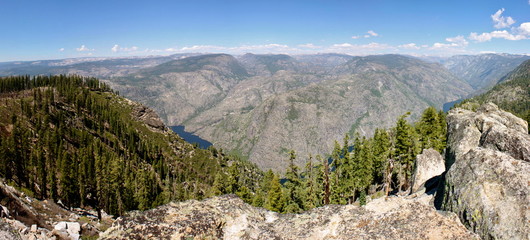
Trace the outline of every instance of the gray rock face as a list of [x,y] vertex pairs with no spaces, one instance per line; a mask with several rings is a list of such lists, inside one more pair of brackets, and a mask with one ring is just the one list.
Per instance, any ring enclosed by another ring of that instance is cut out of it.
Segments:
[[429,188],[429,183],[432,185],[433,184],[427,181],[431,181],[438,176],[440,176],[445,170],[444,160],[439,152],[431,148],[432,149],[424,149],[422,153],[416,157],[416,168],[414,172],[411,193],[414,193],[425,187],[425,188]]
[[81,228],[80,224],[77,222],[65,222],[63,221],[58,223],[54,226],[54,230],[66,232],[70,235],[79,235]]
[[453,213],[438,213],[433,207],[428,205],[430,196],[425,195],[421,198],[409,199],[398,197],[376,199],[364,207],[331,205],[311,210],[301,214],[280,214],[259,208],[252,207],[233,195],[227,195],[200,201],[193,200],[179,203],[172,203],[144,212],[133,212],[126,216],[118,219],[107,231],[100,235],[101,239],[149,239],[154,237],[162,239],[185,239],[189,238],[202,239],[476,239],[475,235],[466,230]]
[[17,240],[21,239],[20,235],[17,230],[12,227],[11,225],[6,222],[1,218],[0,219],[0,240]]
[[443,209],[455,212],[466,226],[477,233],[484,239],[530,239],[530,165],[529,159],[530,147],[530,137],[527,123],[511,114],[498,109],[496,105],[490,103],[480,107],[476,113],[458,108],[450,111],[448,117],[448,158],[452,165],[446,175]]
[[165,129],[165,126],[158,116],[155,111],[142,105],[139,105],[134,108],[132,113],[133,117],[134,117],[140,121],[142,121],[149,126],[156,129],[163,130]]

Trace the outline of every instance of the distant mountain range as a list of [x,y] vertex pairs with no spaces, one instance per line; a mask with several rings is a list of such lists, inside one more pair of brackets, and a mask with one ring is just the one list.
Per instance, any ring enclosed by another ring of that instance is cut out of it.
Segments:
[[304,56],[302,60],[286,55],[263,55],[247,54],[239,57],[223,54],[214,54],[189,57],[164,63],[158,66],[147,68],[126,77],[111,79],[110,84],[126,96],[155,108],[169,125],[183,125],[190,131],[222,148],[249,159],[265,169],[281,169],[286,166],[287,151],[294,149],[299,155],[298,164],[302,164],[309,154],[325,154],[332,148],[334,140],[340,140],[347,133],[359,132],[366,135],[378,127],[388,127],[401,115],[410,110],[414,119],[422,110],[431,105],[440,108],[444,103],[464,97],[472,92],[472,87],[460,80],[438,63],[430,63],[414,58],[398,55],[388,55],[361,57],[354,57],[343,55],[322,55]]
[[165,56],[141,57],[117,58],[77,58],[57,60],[27,61],[4,62],[0,64],[0,76],[21,75],[44,75],[67,74],[75,74],[103,78],[123,76],[133,73],[143,68],[155,66],[169,61],[189,56],[198,55],[196,54],[175,54],[177,55]]
[[467,82],[479,93],[483,92],[493,87],[497,83],[499,79],[507,74],[526,60],[530,59],[530,56],[524,55],[496,54],[484,54],[480,55],[461,55],[455,56],[445,59],[441,59],[440,61],[444,66],[461,79]]
[[294,56],[245,54],[241,56],[233,56],[225,54],[181,54],[163,57],[103,59],[79,59],[0,63],[0,75],[27,74],[74,74],[88,75],[102,78],[123,95],[154,108],[165,123],[172,126],[183,125],[189,131],[211,142],[216,146],[249,159],[265,169],[283,169],[287,164],[287,152],[293,148],[299,154],[298,164],[302,164],[309,154],[327,154],[333,146],[334,140],[340,140],[347,133],[369,134],[377,127],[390,127],[397,117],[410,111],[412,119],[416,119],[422,110],[431,105],[440,109],[444,103],[460,99],[488,89],[529,56],[498,54],[488,54],[472,56],[456,56],[431,62],[402,55],[381,55],[360,57],[338,54],[323,54]]
[[482,94],[466,100],[459,105],[474,108],[478,107],[478,105],[488,102],[492,102],[496,104],[501,108],[511,112],[529,122],[530,122],[530,60],[526,60],[515,69],[500,79],[498,84],[488,91]]

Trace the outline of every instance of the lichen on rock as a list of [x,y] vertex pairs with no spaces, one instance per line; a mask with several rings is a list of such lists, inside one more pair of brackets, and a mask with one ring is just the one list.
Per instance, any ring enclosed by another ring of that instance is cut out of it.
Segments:
[[190,200],[178,203],[172,203],[144,212],[132,212],[125,216],[118,219],[111,228],[101,235],[101,239],[147,239],[155,237],[159,239],[441,239],[477,239],[475,235],[466,230],[454,214],[436,211],[431,204],[432,195],[425,194],[415,198],[393,197],[376,199],[364,207],[360,207],[352,205],[329,205],[321,207],[299,214],[281,214],[250,206],[234,195],[227,195],[215,197],[201,201]]
[[527,123],[511,114],[501,110],[494,104],[489,103],[482,106],[475,112],[457,108],[450,111],[448,117],[448,144],[447,153],[451,166],[445,177],[443,209],[455,212],[469,229],[477,233],[484,239],[530,239],[530,137]]

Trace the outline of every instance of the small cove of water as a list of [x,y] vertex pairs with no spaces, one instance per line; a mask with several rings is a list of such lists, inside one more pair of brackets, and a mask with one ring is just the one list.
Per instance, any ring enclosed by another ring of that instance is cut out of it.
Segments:
[[443,106],[443,111],[447,113],[453,106],[463,101],[465,99],[461,99],[454,101],[445,103]]
[[180,125],[178,126],[170,126],[171,130],[178,134],[180,136],[186,141],[193,144],[198,144],[199,148],[205,149],[212,145],[212,143],[199,137],[199,136],[192,134],[194,133],[187,132],[185,131],[185,127]]

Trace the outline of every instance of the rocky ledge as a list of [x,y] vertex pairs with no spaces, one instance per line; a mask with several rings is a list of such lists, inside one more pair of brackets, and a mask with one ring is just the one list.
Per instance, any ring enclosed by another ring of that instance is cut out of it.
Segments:
[[445,177],[443,208],[456,213],[464,225],[480,235],[482,239],[530,239],[530,135],[528,135],[528,123],[507,112],[501,110],[495,105],[490,103],[482,106],[475,112],[458,108],[451,110],[448,115],[448,133],[447,160],[450,167]]
[[468,231],[458,220],[456,214],[436,211],[432,205],[432,196],[424,194],[419,197],[399,197],[379,198],[362,207],[351,205],[330,205],[314,209],[301,214],[281,214],[250,206],[234,195],[226,195],[199,201],[192,200],[178,203],[172,203],[144,212],[131,212],[127,215],[118,219],[107,231],[100,235],[102,239],[222,239],[403,239],[478,239],[475,235]]

